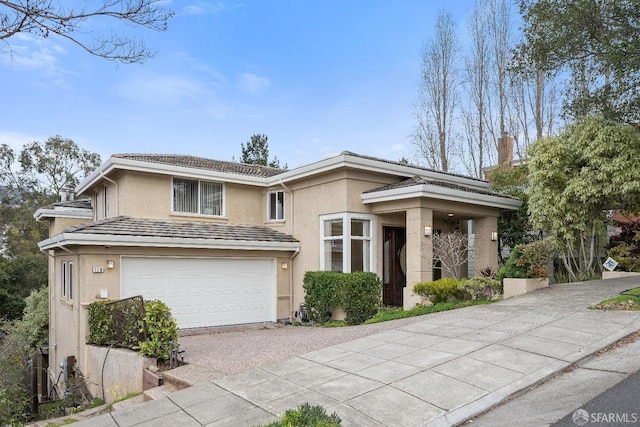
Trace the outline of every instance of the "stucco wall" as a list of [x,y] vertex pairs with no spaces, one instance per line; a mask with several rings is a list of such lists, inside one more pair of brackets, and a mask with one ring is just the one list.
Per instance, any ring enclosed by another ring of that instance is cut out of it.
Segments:
[[95,397],[100,397],[107,403],[111,403],[120,398],[135,393],[143,392],[143,369],[155,364],[155,360],[144,356],[137,352],[126,349],[92,346],[88,346],[84,359],[81,364],[81,369],[90,393]]
[[176,213],[172,212],[172,177],[167,175],[144,173],[129,172],[125,174],[116,174],[112,177],[116,184],[103,181],[84,193],[92,197],[98,190],[98,218],[103,219],[102,194],[104,184],[108,184],[109,212],[110,217],[121,215],[144,218],[161,219],[171,219],[187,221],[200,221],[223,222],[242,224],[263,224],[266,219],[266,198],[264,188],[228,183],[224,183],[225,203],[225,215],[221,216]]

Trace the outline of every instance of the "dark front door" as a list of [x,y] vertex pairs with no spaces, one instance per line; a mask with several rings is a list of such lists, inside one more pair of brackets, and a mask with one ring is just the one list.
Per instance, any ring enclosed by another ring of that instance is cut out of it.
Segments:
[[403,290],[406,285],[406,278],[405,274],[406,266],[406,229],[399,227],[383,227],[384,238],[383,249],[383,304],[390,306],[402,306],[403,302]]

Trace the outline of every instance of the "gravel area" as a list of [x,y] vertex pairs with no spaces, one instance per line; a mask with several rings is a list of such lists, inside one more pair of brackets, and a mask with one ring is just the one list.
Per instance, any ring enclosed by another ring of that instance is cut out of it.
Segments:
[[331,328],[304,326],[287,326],[280,324],[266,324],[182,331],[179,339],[180,349],[185,350],[184,359],[187,363],[226,374],[231,374],[257,367],[268,365],[281,360],[319,349],[424,320],[424,315],[409,318],[367,325]]

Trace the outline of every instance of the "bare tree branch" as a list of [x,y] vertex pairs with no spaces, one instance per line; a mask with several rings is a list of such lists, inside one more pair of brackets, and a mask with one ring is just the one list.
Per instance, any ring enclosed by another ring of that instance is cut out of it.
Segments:
[[89,53],[108,60],[125,63],[140,63],[152,57],[155,52],[149,50],[143,41],[120,34],[114,33],[102,35],[87,30],[92,19],[109,19],[122,22],[133,27],[141,27],[158,31],[166,31],[169,20],[174,13],[165,7],[166,2],[159,0],[103,0],[96,2],[91,9],[86,8],[89,2],[79,2],[82,6],[78,8],[70,5],[66,6],[57,1],[49,0],[0,0],[0,41],[4,41],[5,47],[11,52],[10,38],[20,33],[29,34],[44,38],[54,35],[67,39]]
[[457,279],[461,279],[461,267],[468,261],[468,236],[457,231],[452,233],[435,233],[433,236],[433,261],[440,261],[443,269]]

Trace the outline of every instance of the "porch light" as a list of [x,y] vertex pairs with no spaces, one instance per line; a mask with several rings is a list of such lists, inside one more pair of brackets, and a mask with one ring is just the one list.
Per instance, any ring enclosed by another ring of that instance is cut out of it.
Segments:
[[288,268],[288,263],[286,262],[282,262],[281,265],[281,269],[283,270],[287,270]]
[[109,269],[113,269],[114,267],[114,261],[112,260],[107,260],[107,268]]
[[432,227],[430,226],[424,226],[424,236],[429,237],[432,235]]
[[491,234],[491,240],[493,241],[497,241],[498,239],[498,232],[496,231],[492,231]]

